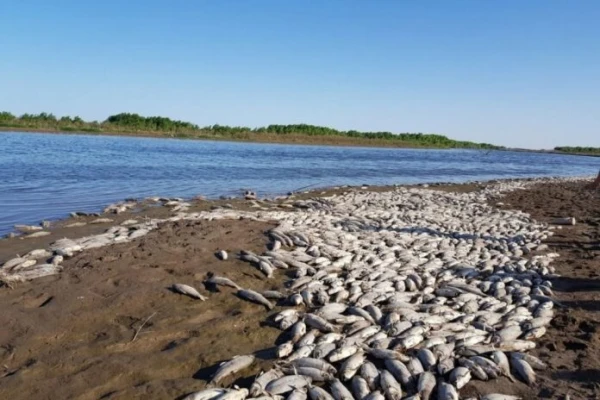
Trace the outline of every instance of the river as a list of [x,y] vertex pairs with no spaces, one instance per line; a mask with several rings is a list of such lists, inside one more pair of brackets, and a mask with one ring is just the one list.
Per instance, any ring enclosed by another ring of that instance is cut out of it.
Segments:
[[191,197],[200,194],[210,198],[226,195],[239,195],[242,189],[252,189],[261,196],[279,194],[309,186],[406,184],[432,182],[459,182],[500,178],[591,175],[597,172],[600,162],[598,158],[538,153],[472,150],[434,150],[266,144],[86,135],[71,135],[0,132],[0,235],[11,231],[14,224],[21,223],[33,224],[45,219],[63,218],[71,211],[97,211],[107,204],[127,198],[154,196]]

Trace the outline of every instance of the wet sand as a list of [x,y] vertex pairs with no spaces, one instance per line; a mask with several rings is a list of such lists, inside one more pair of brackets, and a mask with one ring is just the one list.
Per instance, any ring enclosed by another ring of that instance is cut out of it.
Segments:
[[510,193],[498,200],[504,203],[503,208],[520,209],[531,214],[536,220],[548,222],[557,217],[573,216],[579,222],[574,226],[565,226],[556,230],[556,234],[546,242],[551,250],[561,255],[553,264],[557,273],[562,277],[553,280],[555,299],[562,303],[563,307],[558,309],[546,335],[538,340],[538,348],[532,351],[549,364],[550,368],[539,379],[537,398],[557,398],[569,394],[571,399],[600,399],[600,191],[593,192],[583,189],[582,183],[539,184],[527,190]]
[[[229,288],[216,291],[201,284],[210,271],[228,277],[242,286],[258,290],[282,288],[287,276],[279,270],[272,279],[267,279],[253,267],[232,257],[220,262],[213,253],[223,248],[233,254],[242,249],[261,252],[267,243],[266,232],[276,224],[249,220],[170,222],[132,242],[87,251],[65,261],[63,274],[0,289],[0,301],[3,307],[0,319],[0,398],[23,399],[176,399],[204,387],[219,362],[240,354],[256,353],[261,361],[241,375],[225,381],[225,385],[243,382],[271,362],[269,349],[282,333],[264,323],[268,314],[264,307],[239,300]],[[538,341],[539,345],[533,352],[550,365],[532,388],[520,382],[512,383],[504,378],[488,382],[473,381],[460,393],[474,395],[494,388],[528,398],[561,398],[569,392],[571,399],[591,399],[600,397],[600,340],[598,311],[600,302],[600,194],[583,191],[581,183],[540,184],[530,189],[512,192],[497,200],[503,208],[521,209],[544,222],[556,216],[574,216],[580,221],[575,227],[562,227],[546,244],[562,255],[554,265],[562,276],[554,282],[556,298],[566,306],[558,310],[549,332]],[[70,228],[63,227],[75,219],[57,223],[49,236],[33,239],[12,238],[0,241],[0,262],[35,248],[40,248],[61,237],[77,237],[102,232],[108,227],[133,217],[164,217],[169,214],[165,207],[148,207],[136,212],[117,215],[112,223]],[[167,287],[176,282],[191,284],[208,297],[206,303],[173,293]],[[190,211],[226,206],[238,209],[257,209],[248,201],[236,200],[215,202],[197,201]],[[466,191],[479,190],[486,185],[448,185],[430,189]],[[261,204],[265,208],[288,209],[292,201],[280,200]],[[311,197],[333,191],[317,191],[297,197]],[[390,189],[370,187],[366,190],[382,191]],[[362,190],[342,188],[336,191]]]

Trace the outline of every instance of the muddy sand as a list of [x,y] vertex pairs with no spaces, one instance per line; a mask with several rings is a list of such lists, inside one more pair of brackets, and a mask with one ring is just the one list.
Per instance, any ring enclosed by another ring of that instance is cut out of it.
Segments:
[[[265,323],[267,313],[264,307],[237,299],[234,289],[205,287],[202,283],[210,271],[230,278],[242,286],[258,290],[282,288],[288,278],[279,270],[270,280],[248,264],[232,256],[241,249],[262,252],[268,241],[265,233],[276,224],[245,220],[183,221],[167,223],[143,237],[130,242],[86,251],[63,262],[64,270],[60,275],[0,288],[0,399],[177,399],[204,387],[220,362],[239,354],[255,353],[260,361],[241,375],[225,380],[222,384],[247,383],[257,373],[271,363],[273,343],[279,343],[281,332]],[[554,264],[561,277],[553,282],[555,297],[565,306],[558,310],[550,328],[533,352],[549,364],[550,368],[539,375],[537,384],[531,387],[520,382],[512,383],[503,378],[487,382],[473,381],[460,392],[465,396],[489,392],[493,388],[505,393],[517,394],[527,399],[546,398],[600,399],[600,208],[600,194],[582,190],[582,183],[539,184],[529,189],[512,192],[497,200],[498,207],[524,210],[542,222],[554,217],[575,216],[578,225],[559,228],[546,244],[562,255]],[[142,216],[165,217],[164,208],[145,208],[140,212],[111,216],[113,223],[64,228],[68,221],[56,224],[50,236],[33,239],[6,239],[0,241],[0,261],[45,245],[61,237],[78,237],[99,232],[128,218]],[[177,282],[193,285],[209,298],[206,303],[173,293],[168,288]],[[252,210],[246,201],[223,202],[196,202],[192,210],[223,206]],[[481,189],[482,185],[459,185],[432,189],[465,191]],[[222,248],[231,254],[228,260],[220,261],[213,254]],[[267,208],[282,208],[281,202],[263,204]]]

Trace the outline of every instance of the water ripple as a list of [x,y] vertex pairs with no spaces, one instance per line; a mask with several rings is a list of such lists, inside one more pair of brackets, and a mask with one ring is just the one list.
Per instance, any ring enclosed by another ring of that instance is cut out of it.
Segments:
[[262,194],[280,194],[306,186],[412,183],[442,181],[457,182],[512,177],[555,176],[594,174],[598,168],[598,159],[548,154],[512,152],[486,152],[474,150],[437,150],[385,149],[354,147],[331,147],[179,140],[146,138],[20,133],[0,133],[0,234],[8,232],[15,223],[36,223],[44,219],[62,218],[73,210],[96,211],[105,205],[127,197],[166,196],[187,197],[200,194],[210,197],[237,194],[241,188],[252,188]]

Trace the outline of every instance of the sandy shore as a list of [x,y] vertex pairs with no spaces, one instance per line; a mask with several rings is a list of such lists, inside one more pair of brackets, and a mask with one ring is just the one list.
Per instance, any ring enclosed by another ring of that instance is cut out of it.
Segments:
[[[240,219],[165,222],[142,238],[125,243],[88,250],[64,261],[62,274],[0,288],[0,301],[3,305],[0,322],[0,398],[75,399],[174,399],[203,388],[219,363],[236,355],[257,352],[259,363],[223,383],[247,384],[255,374],[272,363],[270,349],[282,339],[281,331],[265,324],[265,308],[236,298],[233,289],[205,287],[202,282],[210,272],[225,276],[244,286],[257,290],[280,289],[288,278],[283,270],[267,281],[260,272],[234,257],[222,262],[213,255],[222,248],[233,254],[243,249],[261,253],[268,242],[266,232],[276,226],[275,222]],[[582,190],[582,183],[548,183],[509,193],[495,200],[499,208],[524,210],[542,223],[558,216],[575,216],[580,223],[559,230],[546,243],[561,255],[555,266],[561,277],[554,280],[555,296],[565,307],[557,310],[555,319],[533,352],[551,367],[539,374],[537,384],[532,386],[502,378],[487,382],[471,381],[461,394],[474,395],[495,389],[529,398],[553,398],[590,399],[600,397],[600,340],[598,312],[600,301],[600,196]],[[128,219],[166,218],[173,214],[169,208],[143,204],[134,210],[115,215],[109,214],[110,222],[90,224],[97,217],[78,217],[56,223],[48,236],[27,239],[17,238],[0,240],[0,262],[36,248],[45,248],[52,242],[63,237],[76,238],[100,233]],[[188,212],[203,211],[219,208],[252,211],[263,209],[295,212],[294,200],[350,191],[386,191],[392,188],[342,188],[299,195],[294,198],[255,203],[241,200],[193,201]],[[176,282],[193,284],[209,298],[205,303],[174,294],[167,287]],[[481,191],[486,184],[435,186],[428,189],[464,192]],[[65,227],[75,221],[87,223],[78,227]]]

